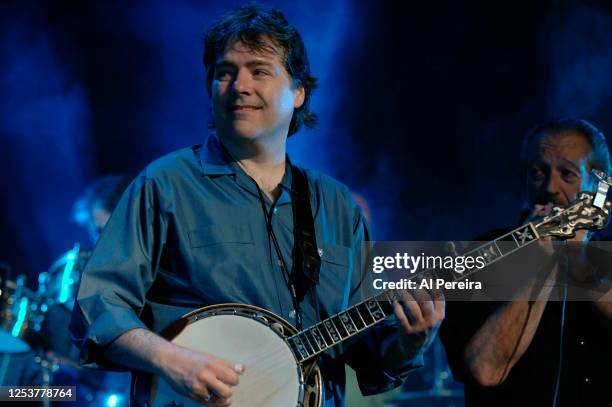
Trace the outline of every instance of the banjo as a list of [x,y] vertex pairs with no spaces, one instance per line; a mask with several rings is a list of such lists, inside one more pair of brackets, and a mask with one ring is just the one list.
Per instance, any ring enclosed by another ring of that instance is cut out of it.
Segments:
[[[371,297],[300,332],[291,324],[274,313],[251,305],[237,304],[220,304],[197,309],[185,315],[161,334],[172,343],[197,351],[205,352],[230,361],[244,363],[247,367],[240,379],[240,384],[234,388],[234,407],[321,407],[323,402],[322,374],[316,364],[317,356],[339,343],[360,333],[382,321],[393,313],[392,302],[397,300],[395,290],[388,290]],[[528,223],[471,251],[483,256],[486,266],[546,236],[565,238],[573,237],[577,229],[603,230],[607,224],[611,202],[604,200],[611,180],[599,174],[599,189],[597,193],[582,192],[576,201],[567,208],[554,208],[552,213],[541,220]],[[154,407],[169,406],[201,406],[202,404],[178,393],[161,377],[137,372],[134,377],[132,391],[136,404]],[[469,273],[453,273],[456,281],[466,277]],[[509,246],[496,244],[501,240],[515,243]]]

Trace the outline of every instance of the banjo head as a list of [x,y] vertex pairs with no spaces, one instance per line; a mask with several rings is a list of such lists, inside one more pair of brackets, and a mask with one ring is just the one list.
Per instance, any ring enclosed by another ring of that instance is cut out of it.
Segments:
[[[240,384],[234,388],[234,400],[233,407],[253,407],[257,406],[274,407],[289,407],[302,405],[304,398],[304,383],[303,372],[292,351],[285,341],[285,335],[296,333],[295,328],[273,313],[255,307],[237,304],[226,304],[194,310],[179,321],[178,328],[170,328],[164,336],[175,344],[193,350],[207,353],[234,363],[242,363],[245,367],[245,371],[240,377]],[[158,378],[150,395],[150,406],[165,406],[173,402],[187,406],[201,406],[201,404],[176,393],[164,380]]]

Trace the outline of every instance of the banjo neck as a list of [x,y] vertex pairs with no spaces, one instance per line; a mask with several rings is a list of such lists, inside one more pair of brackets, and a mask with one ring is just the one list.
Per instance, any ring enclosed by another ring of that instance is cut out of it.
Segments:
[[[287,338],[289,344],[301,363],[322,353],[334,346],[362,332],[384,320],[389,316],[394,313],[392,303],[399,300],[398,289],[383,290],[378,294],[370,297],[363,301],[323,320],[310,327]],[[537,240],[539,237],[535,227],[532,223],[528,223],[464,254],[475,254],[484,258],[485,267],[507,256]],[[412,276],[407,280],[437,278],[436,270],[426,270]],[[453,281],[459,281],[474,273],[467,271],[463,273],[452,273]],[[516,246],[509,248],[496,243],[502,240],[509,240],[511,238]]]
[[[462,273],[451,272],[453,281],[459,281],[536,241],[543,237],[550,236],[566,239],[574,236],[577,229],[603,230],[607,224],[611,202],[592,193],[582,192],[578,200],[567,208],[554,208],[554,213],[536,222],[527,223],[493,240],[467,252],[463,255],[473,255],[482,257],[485,265],[481,268],[473,268]],[[319,322],[314,325],[287,338],[287,342],[292,349],[299,364],[320,354],[339,343],[349,339],[384,320],[394,312],[392,304],[399,299],[398,290],[393,289],[384,291]],[[426,270],[413,276],[407,280],[437,278],[437,272],[433,270]],[[501,240],[505,244],[498,244]]]

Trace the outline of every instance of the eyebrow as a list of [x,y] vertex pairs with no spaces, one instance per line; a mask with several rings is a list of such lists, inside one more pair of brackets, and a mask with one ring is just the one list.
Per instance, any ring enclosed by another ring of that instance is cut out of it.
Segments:
[[[574,170],[579,172],[581,168],[579,160],[578,162],[576,161],[571,160],[563,158],[560,158],[560,163],[563,165],[568,165]],[[531,165],[536,165],[540,166],[544,165],[548,167],[550,167],[550,165],[540,158],[536,158],[536,159],[531,160]]]
[[562,158],[561,161],[562,162],[568,165],[577,171],[580,171],[581,166],[579,160],[578,162],[571,160],[567,160],[569,159]]
[[[261,60],[249,60],[245,65],[250,68],[256,67],[259,66],[265,66],[270,68],[274,68],[276,66],[270,62]],[[215,69],[217,69],[223,67],[232,67],[236,66],[235,64],[229,61],[223,60],[221,61],[216,63],[215,65]]]

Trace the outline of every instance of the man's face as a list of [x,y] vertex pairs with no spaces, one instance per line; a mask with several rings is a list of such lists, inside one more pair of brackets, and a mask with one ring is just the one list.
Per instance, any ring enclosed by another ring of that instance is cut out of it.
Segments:
[[304,88],[301,86],[294,88],[291,77],[284,67],[281,51],[270,42],[270,46],[276,51],[254,52],[241,42],[236,42],[228,47],[216,62],[214,75],[211,89],[214,121],[220,137],[230,137],[242,140],[249,140],[275,136],[285,140],[294,110],[304,103]]
[[535,144],[530,154],[526,176],[528,199],[531,206],[536,204],[545,205],[549,203],[566,207],[576,196],[578,192],[589,189],[591,181],[590,168],[587,158],[591,151],[591,147],[585,136],[574,132],[564,132],[543,137],[539,142]]

